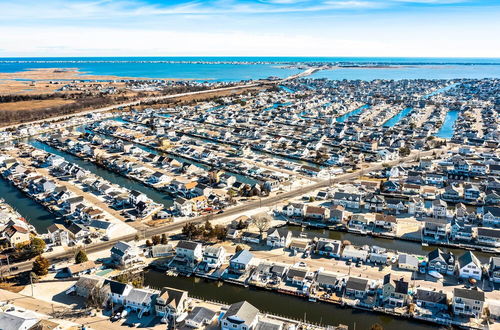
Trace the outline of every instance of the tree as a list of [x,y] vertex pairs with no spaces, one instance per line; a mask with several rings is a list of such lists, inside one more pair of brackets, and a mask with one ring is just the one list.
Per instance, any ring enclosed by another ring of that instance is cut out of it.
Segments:
[[38,256],[34,261],[32,270],[36,275],[41,276],[45,275],[48,273],[49,263],[48,259],[47,259],[42,256]]
[[216,225],[214,228],[213,233],[214,231],[214,235],[218,240],[222,241],[226,240],[227,234],[227,228],[221,225]]
[[140,238],[138,234],[136,234],[134,238],[134,241],[137,241],[135,242],[139,241]]
[[383,330],[383,326],[377,323],[373,324],[370,328],[370,330]]
[[44,251],[46,246],[45,241],[39,238],[35,237],[31,239],[30,246],[30,251],[32,255],[41,255]]
[[411,150],[407,147],[401,147],[399,150],[399,155],[403,157],[407,157],[406,156],[410,155]]
[[86,306],[86,307],[91,308],[101,309],[106,301],[107,301],[107,295],[105,291],[101,288],[95,287],[90,290],[85,302]]
[[153,245],[150,240],[146,240],[145,245],[146,243],[147,248],[148,247],[154,246]]
[[266,213],[263,212],[253,216],[253,220],[255,225],[261,234],[269,229],[271,221],[271,220],[270,216]]
[[155,235],[153,236],[152,237],[152,243],[153,245],[157,245],[160,244],[161,240],[160,236],[159,235]]
[[235,252],[237,253],[245,249],[240,245],[237,245],[236,248]]
[[88,257],[85,251],[81,250],[80,250],[76,253],[75,258],[75,262],[76,264],[80,264],[84,262],[88,261]]
[[314,202],[315,200],[314,196],[310,196],[309,198],[309,202]]
[[166,243],[167,245],[168,241],[167,237],[165,233],[164,232],[161,236],[161,244],[165,245]]

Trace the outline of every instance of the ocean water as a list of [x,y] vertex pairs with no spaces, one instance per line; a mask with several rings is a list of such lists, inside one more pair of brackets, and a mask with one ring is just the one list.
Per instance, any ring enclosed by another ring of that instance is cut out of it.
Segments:
[[166,78],[224,81],[235,81],[266,78],[270,76],[284,77],[299,73],[300,69],[283,67],[283,64],[289,64],[318,62],[325,63],[380,64],[402,65],[401,67],[379,68],[343,68],[332,70],[325,70],[315,73],[311,78],[324,78],[336,80],[351,79],[371,80],[376,79],[444,79],[467,78],[500,78],[500,59],[432,58],[365,58],[333,57],[329,58],[319,57],[51,57],[53,58],[0,58],[0,72],[15,72],[38,68],[76,68],[83,72],[96,75],[110,75],[135,78]]

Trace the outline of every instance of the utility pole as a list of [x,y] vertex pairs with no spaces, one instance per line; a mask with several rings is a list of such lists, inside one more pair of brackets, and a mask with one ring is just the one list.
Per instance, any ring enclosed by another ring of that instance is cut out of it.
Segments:
[[30,271],[30,278],[31,292],[33,298],[34,295],[34,289],[32,279],[32,274]]

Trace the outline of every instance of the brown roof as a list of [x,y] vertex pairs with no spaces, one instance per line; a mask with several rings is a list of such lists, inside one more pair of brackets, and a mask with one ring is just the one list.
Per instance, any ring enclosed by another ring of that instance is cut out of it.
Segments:
[[306,213],[319,214],[324,215],[326,210],[326,209],[322,207],[312,206],[307,206],[306,209]]
[[78,264],[75,264],[67,267],[69,271],[73,274],[92,269],[97,267],[97,265],[91,260]]

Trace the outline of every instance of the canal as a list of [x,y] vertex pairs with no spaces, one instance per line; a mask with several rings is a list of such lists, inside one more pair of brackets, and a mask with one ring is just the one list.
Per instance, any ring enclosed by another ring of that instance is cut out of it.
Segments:
[[392,127],[394,126],[405,117],[412,112],[413,108],[409,107],[407,107],[392,117],[383,124],[383,127]]
[[336,305],[318,302],[316,303],[310,302],[305,299],[251,287],[247,288],[218,281],[212,281],[194,277],[168,276],[161,272],[150,270],[145,273],[144,283],[154,288],[160,288],[166,286],[188,291],[192,297],[221,302],[228,304],[246,300],[261,311],[294,319],[305,319],[309,322],[325,325],[334,325],[343,324],[348,325],[350,329],[368,329],[375,323],[381,324],[385,330],[397,330],[408,328],[419,330],[436,328],[423,323],[407,320],[397,319],[390,316],[341,307]]
[[[315,237],[322,238],[328,238],[342,241],[347,240],[357,246],[362,246],[366,245],[370,246],[378,246],[388,250],[411,254],[422,255],[426,255],[438,247],[433,245],[423,246],[418,242],[404,240],[383,238],[357,234],[346,232],[334,231],[326,229],[313,229],[309,228],[302,231],[302,227],[293,225],[289,225],[285,227],[292,231],[294,237],[298,237],[300,234],[304,234],[311,239]],[[487,263],[493,254],[477,251],[472,251],[482,263]],[[439,248],[445,252],[453,252],[457,258],[466,252],[465,250],[456,248],[441,247]]]
[[369,108],[371,106],[367,105],[364,105],[360,107],[341,116],[336,118],[336,121],[339,122],[345,122],[349,117],[354,116],[359,114],[365,109]]
[[443,124],[439,130],[435,135],[440,138],[442,138],[449,139],[453,137],[455,129],[454,125],[459,115],[460,110],[449,110],[447,113],[444,121]]

